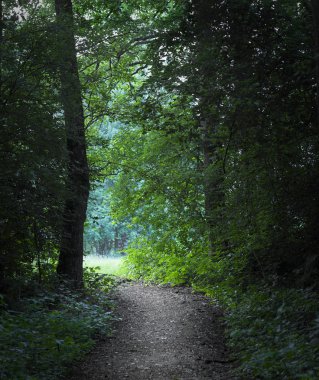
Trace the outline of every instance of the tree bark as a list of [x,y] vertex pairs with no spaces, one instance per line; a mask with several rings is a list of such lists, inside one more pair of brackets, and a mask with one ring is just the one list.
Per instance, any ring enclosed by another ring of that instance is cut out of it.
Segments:
[[316,95],[317,115],[317,122],[319,127],[319,0],[311,0],[312,11],[313,17],[314,40],[315,44],[314,48],[316,67],[316,83],[317,91]]
[[210,51],[213,41],[213,31],[212,27],[213,11],[212,7],[204,0],[192,0],[192,7],[194,20],[195,54],[194,58],[198,71],[198,78],[196,78],[196,90],[199,101],[199,122],[201,141],[201,147],[203,158],[203,173],[204,171],[203,185],[205,201],[205,217],[208,229],[209,245],[210,243],[209,254],[212,255],[214,250],[214,238],[213,233],[214,221],[214,212],[220,199],[218,192],[220,186],[219,181],[214,172],[217,169],[212,167],[213,161],[216,160],[216,151],[218,147],[215,140],[216,130],[216,122],[211,112],[211,107],[216,101],[212,89],[212,85],[215,73],[212,67],[213,58]]
[[83,278],[83,236],[89,190],[89,175],[86,152],[86,148],[84,118],[80,83],[77,63],[72,4],[71,0],[55,0],[58,40],[58,59],[61,83],[61,97],[64,113],[67,143],[68,162],[67,169],[67,193],[63,216],[63,223],[60,253],[57,270],[58,274],[73,281],[75,286],[82,286]]
[[2,82],[2,65],[3,47],[3,34],[4,28],[3,11],[3,2],[4,1],[0,0],[0,86]]
[[212,142],[212,126],[213,124],[208,118],[200,120],[202,143],[203,165],[204,176],[203,181],[204,187],[205,209],[205,217],[208,229],[209,245],[209,254],[212,255],[214,250],[214,245],[212,229],[213,229],[213,212],[215,204],[214,203],[213,191],[215,190],[215,184],[212,180],[210,174],[211,169],[212,171],[211,165],[213,161],[214,148]]

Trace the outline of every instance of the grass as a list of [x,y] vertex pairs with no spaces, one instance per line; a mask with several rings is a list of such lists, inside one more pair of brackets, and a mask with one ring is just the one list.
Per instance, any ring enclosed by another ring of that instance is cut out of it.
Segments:
[[89,255],[85,257],[84,262],[84,266],[87,267],[98,267],[100,268],[96,271],[99,273],[113,275],[121,277],[125,277],[125,271],[123,263],[123,257],[108,257],[93,255]]

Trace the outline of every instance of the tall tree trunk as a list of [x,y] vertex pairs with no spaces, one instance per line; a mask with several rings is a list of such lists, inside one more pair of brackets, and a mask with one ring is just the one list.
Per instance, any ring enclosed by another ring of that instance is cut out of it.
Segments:
[[0,0],[0,47],[2,47],[3,31],[3,5],[2,0]]
[[316,66],[316,74],[317,92],[316,96],[317,112],[317,122],[319,127],[319,0],[311,0],[313,19],[314,31],[314,35],[315,47],[314,47]]
[[215,73],[212,62],[214,61],[211,51],[211,47],[213,44],[213,31],[212,26],[213,14],[213,10],[210,4],[205,0],[192,0],[193,7],[195,47],[195,64],[198,70],[196,81],[196,94],[199,100],[199,122],[203,160],[203,173],[204,171],[203,185],[205,201],[205,218],[207,223],[209,243],[210,245],[209,254],[213,254],[214,248],[214,234],[213,230],[215,221],[214,210],[218,207],[218,203],[221,201],[219,192],[220,184],[220,180],[215,172],[217,166],[213,167],[213,163],[217,158],[216,152],[219,147],[216,141],[216,121],[211,112],[211,107],[216,103],[216,99],[212,90],[212,83],[214,83]]
[[64,276],[73,281],[75,286],[81,286],[83,279],[83,236],[89,190],[89,178],[86,151],[84,120],[80,83],[77,62],[74,32],[74,26],[72,5],[71,0],[55,0],[56,14],[58,33],[59,57],[59,64],[61,83],[61,94],[64,113],[67,142],[68,161],[67,174],[67,194],[63,216],[63,225],[60,254],[57,270],[58,274]]
[[[316,128],[318,132],[319,124],[319,0],[311,0],[311,7],[313,22],[314,51],[314,55],[316,71],[316,108],[317,114],[316,124]],[[304,272],[302,277],[301,282],[303,286],[307,286],[311,284],[313,280],[314,274],[319,268],[319,255],[318,250],[312,250],[311,254],[307,256],[304,265]],[[313,234],[312,238],[312,243],[314,247],[318,247],[318,240],[317,227],[319,222],[318,207],[318,199],[317,197],[316,207],[314,203],[314,208],[317,212],[314,215],[312,222],[312,228]]]
[[215,184],[211,181],[210,171],[212,170],[211,165],[213,161],[213,155],[214,153],[212,143],[212,123],[207,119],[202,119],[200,122],[201,126],[202,142],[203,166],[204,175],[203,182],[204,186],[205,208],[205,217],[208,228],[209,246],[209,255],[213,254],[214,244],[213,239],[213,235],[212,231],[214,222],[213,219],[214,201],[213,192],[215,188]]
[[3,34],[4,28],[3,11],[3,2],[4,1],[0,0],[0,84],[1,86],[2,78],[2,66],[3,48]]

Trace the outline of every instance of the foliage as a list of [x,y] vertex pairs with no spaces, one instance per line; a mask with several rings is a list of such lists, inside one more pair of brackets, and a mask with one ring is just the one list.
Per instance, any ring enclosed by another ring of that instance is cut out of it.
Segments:
[[299,2],[245,1],[213,1],[209,3],[199,0],[186,3],[174,15],[174,23],[166,23],[159,17],[154,23],[160,35],[141,51],[148,66],[147,74],[131,81],[131,87],[122,86],[112,103],[113,112],[126,125],[110,142],[110,173],[119,172],[114,178],[111,207],[115,219],[129,218],[141,227],[141,237],[131,244],[126,261],[127,268],[131,276],[151,281],[190,285],[210,295],[229,310],[228,323],[231,344],[241,363],[240,372],[243,378],[251,376],[263,379],[301,378],[310,379],[318,377],[318,348],[311,334],[316,334],[316,295],[294,287],[318,284],[318,251],[317,226],[318,132],[316,122],[313,63],[309,57],[313,57],[311,13]]
[[[11,1],[2,1],[1,6],[1,48],[0,63],[1,69],[0,92],[0,130],[1,179],[0,196],[1,200],[0,223],[0,292],[6,291],[21,277],[30,273],[33,261],[38,257],[46,258],[54,255],[54,249],[59,243],[59,238],[64,191],[64,179],[65,139],[58,97],[58,87],[54,64],[54,40],[49,9],[33,1],[18,5]],[[51,56],[50,64],[46,57]]]
[[112,285],[112,279],[101,276],[91,271],[86,273],[85,278],[89,287],[83,294],[72,291],[66,284],[50,290],[42,290],[32,297],[23,299],[15,309],[6,309],[1,312],[0,319],[0,337],[1,341],[0,362],[0,379],[55,379],[66,372],[67,365],[86,353],[93,346],[95,334],[109,334],[109,322],[112,317],[112,305],[108,299],[106,292]]
[[243,287],[242,280],[245,266],[240,257],[233,258],[233,265],[228,264],[230,257],[210,258],[201,251],[201,246],[194,252],[178,249],[175,243],[155,243],[148,240],[129,250],[126,265],[129,275],[135,278],[142,278],[147,281],[152,281],[174,285],[185,284],[192,285],[194,290],[203,292],[210,296],[214,302],[226,309],[225,321],[226,320],[228,342],[234,359],[238,360],[239,366],[236,370],[240,378],[275,379],[296,379],[313,380],[318,378],[319,370],[318,364],[319,356],[319,336],[318,319],[319,311],[316,292],[303,289],[272,287],[268,285],[263,287],[259,284],[255,286]]
[[[116,233],[140,234],[128,250],[127,267],[131,276],[154,281],[190,285],[209,294],[228,308],[231,341],[240,353],[243,377],[252,375],[258,378],[316,378],[318,348],[310,343],[317,335],[316,309],[312,293],[300,289],[310,287],[318,288],[319,264],[318,214],[319,140],[316,102],[318,81],[313,36],[317,35],[308,1],[236,0],[164,0],[98,1],[74,0],[75,27],[92,184],[97,187],[91,194],[86,238],[92,247],[115,238]],[[65,199],[66,145],[62,109],[59,98],[60,85],[56,70],[58,50],[52,4],[34,1],[21,4],[5,0],[0,22],[1,53],[0,108],[1,197],[0,226],[0,291],[7,293],[3,300],[12,302],[27,291],[37,265],[38,280],[47,281],[51,275],[44,268],[54,268],[60,240],[63,204]],[[60,326],[54,311],[47,312],[49,324]],[[39,325],[39,332],[44,330],[36,309],[33,317]],[[15,318],[12,313],[3,312],[9,322]],[[297,309],[307,321],[306,325],[301,324]],[[17,325],[27,323],[25,319],[16,318]],[[117,131],[109,133],[113,125]]]
[[[212,252],[243,257],[248,276],[259,275],[271,277],[274,272],[288,281],[296,275],[305,282],[316,278],[317,266],[310,266],[309,262],[317,262],[316,218],[314,213],[317,203],[318,136],[315,117],[313,83],[313,66],[307,57],[313,54],[311,42],[311,15],[299,3],[245,2],[212,2],[210,7],[200,0],[189,3],[176,2],[176,12],[171,23],[162,15],[153,22],[159,35],[150,43],[139,50],[148,69],[146,73],[129,79],[129,84],[121,83],[110,104],[111,114],[127,125],[112,140],[107,154],[110,165],[106,174],[120,172],[115,178],[111,205],[115,218],[131,216],[133,221],[145,226],[145,235],[156,231],[160,236],[163,229],[174,235],[174,229],[181,229],[184,236],[195,229],[202,240],[209,238]],[[301,78],[291,86],[291,77]],[[296,55],[295,46],[303,46]]]
[[242,364],[239,369],[243,378],[274,379],[292,379],[315,380],[319,375],[319,348],[318,344],[319,328],[318,321],[319,311],[316,294],[302,289],[251,289],[240,297],[239,302],[231,308],[226,317],[231,346]]
[[125,264],[128,276],[154,282],[165,283],[170,283],[173,285],[177,285],[188,284],[190,280],[196,272],[196,270],[193,265],[195,260],[193,259],[195,255],[199,256],[199,252],[192,252],[184,247],[176,247],[176,243],[168,238],[165,244],[144,239],[136,242],[136,247],[128,249],[128,256],[126,259]]
[[85,244],[85,252],[89,255],[100,255],[102,256],[116,254],[120,252],[124,252],[129,242],[137,233],[137,229],[128,228],[125,222],[115,222],[110,215],[110,188],[113,186],[112,181],[109,180],[102,183],[95,183],[95,188],[91,191],[88,205],[87,218],[85,226],[84,240]]

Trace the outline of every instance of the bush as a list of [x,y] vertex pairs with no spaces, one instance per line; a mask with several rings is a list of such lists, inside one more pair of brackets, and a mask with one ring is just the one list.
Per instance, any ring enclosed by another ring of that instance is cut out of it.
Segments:
[[194,276],[198,273],[197,268],[201,264],[201,260],[206,260],[205,250],[200,242],[194,245],[192,250],[185,246],[180,242],[176,240],[168,238],[164,241],[151,241],[149,237],[148,239],[141,239],[135,242],[135,245],[126,250],[128,254],[124,261],[124,265],[128,276],[137,279],[142,278],[146,281],[152,281],[160,283],[170,283],[173,285],[190,285]]
[[236,352],[241,364],[239,370],[244,379],[251,377],[259,379],[291,379],[314,380],[319,378],[319,306],[315,294],[306,290],[290,289],[250,289],[242,295],[236,307],[232,307],[227,315],[228,331],[233,352]]
[[[214,256],[209,256],[203,244],[194,245],[192,250],[184,249],[173,240],[159,241],[155,243],[145,240],[138,243],[137,247],[129,250],[126,264],[132,276],[156,282],[191,285],[194,289],[205,293],[226,310],[226,316],[228,341],[234,355],[240,364],[237,372],[242,379],[252,378],[270,380],[298,379],[305,380],[319,379],[319,307],[316,293],[305,289],[281,288],[277,285],[265,285],[253,286],[254,280],[245,273],[247,258],[239,252],[228,253],[220,252],[215,252]],[[274,283],[278,284],[278,279],[274,279]]]
[[[109,330],[109,322],[112,317],[112,306],[105,292],[100,288],[98,279],[95,278],[95,286],[81,293],[72,291],[65,285],[61,285],[54,291],[43,291],[35,296],[21,301],[15,310],[4,310],[0,316],[0,364],[0,378],[4,380],[20,379],[45,380],[55,379],[64,373],[67,364],[90,350],[94,343],[93,338],[98,334],[107,334]],[[102,280],[103,287],[110,288],[110,281],[104,276]],[[92,280],[95,275],[87,276]]]

